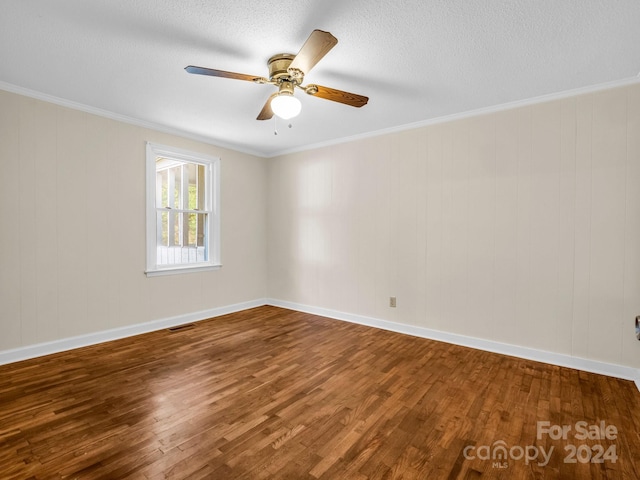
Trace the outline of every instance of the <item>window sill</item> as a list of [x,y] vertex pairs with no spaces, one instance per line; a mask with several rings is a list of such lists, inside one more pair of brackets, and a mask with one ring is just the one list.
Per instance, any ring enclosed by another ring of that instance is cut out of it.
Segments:
[[165,268],[153,270],[149,270],[145,271],[145,275],[149,277],[180,274],[193,273],[207,271],[219,270],[223,265],[215,265],[211,264],[209,265],[183,266],[179,266],[170,268]]

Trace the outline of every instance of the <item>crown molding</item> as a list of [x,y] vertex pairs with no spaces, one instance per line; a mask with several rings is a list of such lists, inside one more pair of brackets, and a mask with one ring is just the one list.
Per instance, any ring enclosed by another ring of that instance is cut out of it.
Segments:
[[223,142],[215,141],[208,137],[159,124],[138,119],[87,105],[0,81],[0,89],[13,93],[77,110],[125,123],[201,142],[206,144],[247,154],[262,158],[274,158],[295,153],[313,150],[420,128],[499,112],[577,96],[636,84],[640,84],[640,73],[637,76],[530,98],[429,119],[421,121],[326,141],[278,151],[269,154],[251,149],[241,147]]
[[4,82],[0,80],[0,90],[6,91],[45,102],[72,109],[128,124],[197,141],[206,144],[239,152],[244,153],[262,158],[265,158],[264,153],[250,149],[240,148],[236,145],[228,144],[221,142],[214,141],[210,138],[167,126],[131,117],[51,95]]
[[412,123],[364,133],[309,145],[280,151],[270,154],[266,158],[272,158],[300,152],[318,149],[361,140],[425,127],[504,111],[548,102],[611,89],[618,88],[640,83],[640,74],[637,76],[600,84],[583,87],[506,103],[434,118]]

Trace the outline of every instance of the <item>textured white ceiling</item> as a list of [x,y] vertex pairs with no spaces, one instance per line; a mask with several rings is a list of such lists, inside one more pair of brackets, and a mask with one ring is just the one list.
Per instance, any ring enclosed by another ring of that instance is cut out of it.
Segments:
[[[450,115],[574,89],[637,77],[640,70],[640,0],[299,0],[295,2],[270,0],[2,0],[0,7],[0,81],[6,89],[14,86],[186,133],[214,143],[266,156]],[[279,120],[279,135],[274,136],[274,121],[261,122],[254,119],[275,87],[234,80],[186,74],[184,66],[196,65],[266,77],[268,57],[279,52],[296,53],[314,28],[330,31],[340,42],[306,77],[305,81],[369,96],[369,104],[359,109],[297,93],[304,107],[290,129]]]

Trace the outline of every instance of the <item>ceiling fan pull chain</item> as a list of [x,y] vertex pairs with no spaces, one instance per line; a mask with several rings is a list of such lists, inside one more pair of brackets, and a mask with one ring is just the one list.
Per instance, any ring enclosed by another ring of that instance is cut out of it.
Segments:
[[277,125],[277,115],[275,115],[273,116],[274,120],[274,135],[278,136]]

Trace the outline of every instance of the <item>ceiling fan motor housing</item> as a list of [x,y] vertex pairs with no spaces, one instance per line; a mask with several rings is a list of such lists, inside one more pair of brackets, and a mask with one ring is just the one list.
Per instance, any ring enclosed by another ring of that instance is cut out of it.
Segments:
[[301,84],[303,80],[303,76],[297,76],[294,78],[289,71],[289,67],[295,56],[294,54],[281,53],[273,56],[268,60],[269,76],[269,80],[278,83],[278,84],[284,81],[296,84]]

